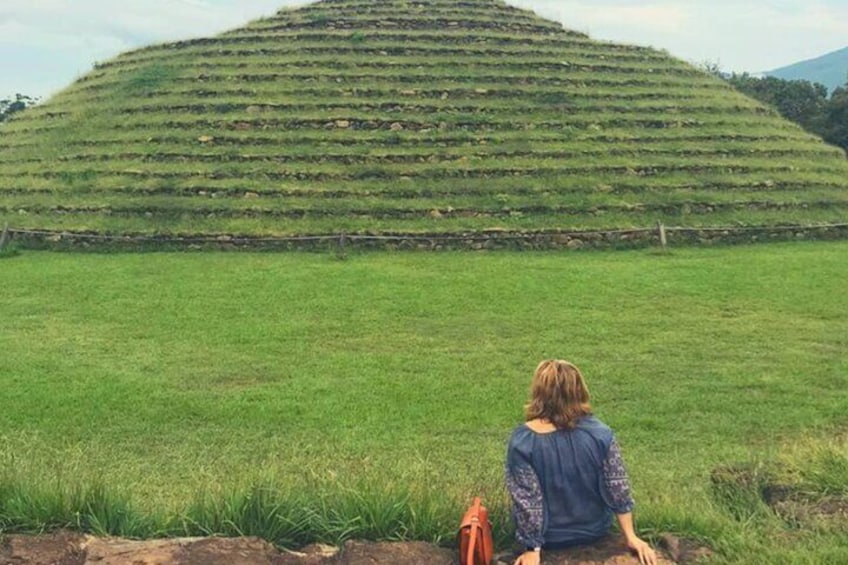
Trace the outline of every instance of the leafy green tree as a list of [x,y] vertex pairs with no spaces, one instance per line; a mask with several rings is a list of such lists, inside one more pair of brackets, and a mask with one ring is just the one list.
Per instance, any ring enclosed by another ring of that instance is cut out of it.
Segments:
[[734,74],[727,79],[736,89],[758,100],[774,107],[784,117],[800,125],[809,131],[820,134],[825,107],[828,103],[828,90],[824,85],[803,80],[786,80],[774,77],[756,78],[745,73],[740,75]]
[[848,84],[835,90],[829,98],[825,85],[801,80],[787,80],[774,77],[756,78],[746,73],[723,76],[730,84],[743,93],[773,107],[784,117],[798,124],[809,132],[819,136],[829,143],[839,146],[848,151]]
[[4,99],[0,100],[0,123],[10,118],[15,113],[22,111],[38,102],[39,99],[17,93],[13,99]]
[[824,111],[823,120],[823,136],[825,140],[848,151],[848,82],[845,86],[837,88],[833,93]]

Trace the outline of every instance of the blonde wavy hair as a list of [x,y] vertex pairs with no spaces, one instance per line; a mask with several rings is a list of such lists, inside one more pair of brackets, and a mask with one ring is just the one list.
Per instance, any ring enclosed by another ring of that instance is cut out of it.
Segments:
[[536,368],[530,390],[530,400],[525,407],[525,420],[546,419],[558,429],[573,429],[580,418],[591,414],[590,395],[580,370],[568,361],[560,360],[544,360]]

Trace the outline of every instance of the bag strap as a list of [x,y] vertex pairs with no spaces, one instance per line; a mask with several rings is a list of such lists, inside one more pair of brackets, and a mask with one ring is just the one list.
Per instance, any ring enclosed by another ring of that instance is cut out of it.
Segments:
[[482,501],[478,498],[475,498],[473,505],[474,512],[472,514],[469,535],[469,541],[466,558],[467,565],[475,565],[475,553],[477,537],[477,531],[480,527],[479,522],[479,509]]

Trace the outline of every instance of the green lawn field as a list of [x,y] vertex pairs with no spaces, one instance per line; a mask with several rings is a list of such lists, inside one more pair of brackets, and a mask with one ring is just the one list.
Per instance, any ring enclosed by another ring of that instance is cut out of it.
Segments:
[[533,368],[543,358],[564,357],[580,365],[589,382],[597,414],[616,430],[634,482],[638,526],[649,537],[665,530],[701,539],[718,551],[717,563],[848,563],[848,530],[843,523],[786,521],[758,502],[737,504],[717,495],[709,477],[718,466],[743,464],[758,473],[775,463],[811,497],[848,497],[848,242],[624,252],[474,253],[363,253],[340,260],[329,254],[58,254],[30,252],[0,260],[0,530],[30,531],[61,526],[140,536],[192,533],[258,533],[286,545],[351,536],[448,540],[470,495],[483,493],[495,512],[500,540],[510,538],[501,476],[506,440],[521,416]]

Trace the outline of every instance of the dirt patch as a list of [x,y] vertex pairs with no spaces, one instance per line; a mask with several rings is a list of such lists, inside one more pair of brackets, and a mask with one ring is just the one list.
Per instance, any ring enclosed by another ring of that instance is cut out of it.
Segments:
[[[638,565],[638,559],[632,555],[620,537],[611,536],[598,543],[588,546],[553,552],[544,552],[542,565]],[[657,549],[659,565],[699,563],[698,562],[713,555],[712,551],[690,540],[680,538],[670,534],[666,534],[661,537]],[[496,561],[497,565],[512,565],[516,557],[516,553],[505,553],[499,555]]]
[[82,545],[86,555],[85,563],[97,563],[101,565],[172,563],[180,562],[180,554],[184,552],[185,547],[189,546],[198,540],[192,538],[180,540],[165,540],[133,541],[114,538],[99,538],[87,537]]
[[845,529],[848,525],[848,498],[841,496],[826,495],[809,491],[796,484],[786,483],[777,477],[789,474],[775,465],[770,468],[743,465],[719,467],[712,471],[711,478],[713,496],[738,518],[743,519],[757,512],[757,508],[766,508],[775,514],[790,526],[805,529]]
[[352,541],[346,543],[342,551],[340,564],[349,565],[400,564],[410,564],[453,565],[455,561],[455,551],[420,542],[400,543],[373,543]]
[[0,565],[40,565],[44,564],[57,565],[85,565],[86,554],[83,548],[84,536],[67,532],[57,532],[49,535],[31,536],[0,536]]
[[285,565],[326,565],[338,563],[340,549],[336,547],[319,544],[316,544],[305,547],[299,551],[285,551],[280,555],[279,560],[275,563]]
[[[39,536],[10,535],[0,539],[0,565],[284,565],[454,565],[457,561],[457,550],[420,542],[381,542],[347,541],[342,548],[313,544],[298,551],[280,550],[264,540],[255,537],[235,538],[189,538],[137,541],[114,538],[98,538],[65,532]],[[545,552],[543,564],[548,565],[633,565],[639,561],[630,554],[620,538],[611,537],[595,545],[556,552]],[[694,563],[713,554],[709,550],[694,543],[666,534],[659,543],[660,564]],[[497,565],[512,565],[515,558],[511,551],[498,555]]]
[[848,529],[848,499],[835,497],[813,500],[800,496],[779,501],[770,506],[774,512],[790,526],[806,529],[810,528],[819,529]]
[[698,563],[713,556],[714,552],[705,546],[693,540],[682,538],[669,534],[665,534],[660,538],[659,547],[667,553],[669,557],[673,562],[682,564],[691,563]]
[[840,496],[815,496],[792,485],[776,484],[769,484],[762,491],[763,500],[769,508],[789,525],[801,528],[824,528],[829,529],[840,528],[844,529],[848,528],[848,498]]

